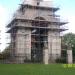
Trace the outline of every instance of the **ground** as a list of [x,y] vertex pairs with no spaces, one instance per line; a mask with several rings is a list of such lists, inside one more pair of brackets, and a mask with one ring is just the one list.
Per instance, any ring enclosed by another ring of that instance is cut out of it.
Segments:
[[68,65],[68,68],[66,65],[60,64],[51,64],[47,65],[41,64],[0,64],[0,75],[75,75],[75,65]]

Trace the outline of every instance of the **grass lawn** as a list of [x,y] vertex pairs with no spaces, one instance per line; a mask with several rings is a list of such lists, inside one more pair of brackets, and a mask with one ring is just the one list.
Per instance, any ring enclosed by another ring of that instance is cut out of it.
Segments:
[[65,68],[62,64],[51,64],[47,65],[41,64],[0,64],[0,75],[75,75],[75,67],[69,67]]

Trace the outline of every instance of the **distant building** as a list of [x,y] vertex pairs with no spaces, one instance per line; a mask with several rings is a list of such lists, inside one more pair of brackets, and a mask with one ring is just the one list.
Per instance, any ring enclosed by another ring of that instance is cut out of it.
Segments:
[[67,23],[65,22],[60,22],[60,16],[55,15],[55,12],[59,10],[59,8],[53,6],[51,1],[49,6],[49,2],[45,2],[41,0],[32,0],[26,1],[26,0],[21,4],[20,5],[20,6],[16,13],[15,14],[13,20],[9,23],[7,27],[9,28],[10,27],[9,31],[7,32],[11,34],[11,58],[13,62],[19,63],[32,62],[40,62],[45,63],[47,61],[48,63],[53,62],[55,62],[56,59],[61,57],[61,41],[60,32],[65,31],[65,29],[59,27],[65,24]]

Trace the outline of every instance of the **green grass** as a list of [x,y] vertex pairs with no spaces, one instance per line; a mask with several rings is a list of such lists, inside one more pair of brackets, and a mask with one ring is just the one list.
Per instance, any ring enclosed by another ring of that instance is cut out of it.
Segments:
[[61,65],[63,64],[51,64],[47,65],[41,64],[0,64],[0,75],[75,75],[75,68],[74,67],[70,68],[65,68]]

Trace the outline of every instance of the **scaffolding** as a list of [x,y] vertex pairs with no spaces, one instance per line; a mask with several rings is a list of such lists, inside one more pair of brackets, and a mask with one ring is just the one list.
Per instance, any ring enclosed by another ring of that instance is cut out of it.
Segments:
[[[56,15],[55,12],[60,9],[56,7],[53,7],[51,3],[53,2],[50,2],[51,5],[49,7],[49,2],[45,1],[46,2],[42,1],[41,2],[39,1],[35,2],[34,0],[34,4],[30,4],[30,2],[25,2],[27,3],[23,2],[22,5],[21,3],[19,9],[17,11],[14,16],[12,21],[6,26],[9,28],[10,28],[7,32],[8,34],[9,32],[11,36],[10,51],[10,58],[9,58],[12,62],[13,63],[26,63],[30,62],[34,63],[32,62],[41,63],[46,63],[55,62],[56,59],[61,57],[61,41],[60,32],[67,30],[63,28],[59,28],[63,25],[67,23],[68,22],[61,22],[60,20],[60,16]],[[45,5],[46,3],[46,7]],[[43,3],[45,4],[42,4]]]

